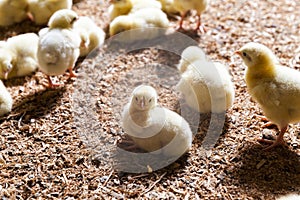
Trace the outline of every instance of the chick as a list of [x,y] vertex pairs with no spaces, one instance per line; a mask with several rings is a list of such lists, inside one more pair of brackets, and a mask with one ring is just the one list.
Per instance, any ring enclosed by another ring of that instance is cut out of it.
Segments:
[[105,39],[105,32],[100,28],[88,17],[80,17],[76,22],[75,20],[73,27],[79,34],[81,39],[80,52],[80,56],[85,56],[89,54],[92,50],[103,44],[103,43]]
[[5,44],[0,48],[0,78],[3,79],[25,76],[30,74],[34,72],[38,68],[37,55],[36,57],[39,37],[34,33],[26,33],[9,38]]
[[157,101],[158,96],[155,89],[152,86],[140,85],[133,90],[130,101],[125,107],[122,114],[122,125],[125,131],[139,147],[149,152],[157,153],[161,153],[166,156],[175,156],[179,157],[190,149],[192,142],[192,133],[188,123],[178,114],[165,108],[158,106]]
[[112,5],[110,6],[108,10],[110,18],[111,21],[115,19],[117,17],[121,15],[126,15],[130,13],[131,12],[132,13],[138,10],[145,8],[156,8],[161,9],[161,3],[155,0],[111,0]]
[[36,24],[41,25],[47,24],[48,21],[52,15],[53,14],[57,11],[61,9],[71,9],[72,5],[72,0],[28,0],[29,5],[28,10],[31,15],[32,20],[36,23]]
[[0,26],[7,26],[11,25],[15,23],[18,23],[28,18],[27,11],[28,4],[27,0],[1,0],[0,3]]
[[10,94],[7,90],[2,81],[0,79],[0,116],[2,116],[10,112],[11,112],[13,103],[13,100]]
[[294,123],[300,121],[300,72],[294,69],[282,66],[279,62],[277,58],[269,48],[259,43],[250,42],[235,52],[240,56],[247,67],[245,75],[245,79],[248,91],[254,100],[258,102],[264,113],[267,118],[278,126],[280,132],[275,142],[267,140],[262,139],[258,141],[262,142],[273,143],[264,150],[270,149],[278,145],[284,144],[283,136],[287,129],[289,123]]
[[174,0],[159,0],[159,2],[160,2],[162,6],[162,10],[169,15],[173,15],[178,13],[178,11],[175,7],[174,4]]
[[115,19],[117,17],[121,15],[127,15],[130,11],[131,10],[133,5],[131,0],[112,0],[110,1],[112,4],[108,9],[109,16],[111,21]]
[[206,9],[208,5],[210,0],[174,0],[174,5],[175,9],[179,11],[181,15],[181,18],[179,24],[179,29],[182,29],[183,21],[186,14],[189,10],[196,10],[197,12],[198,19],[195,31],[197,31],[199,28],[201,33],[207,32],[201,22],[201,15]]
[[[111,22],[109,31],[111,36],[128,30],[135,30],[123,34],[118,39],[124,42],[130,42],[140,40],[152,39],[162,34],[169,25],[169,21],[165,13],[159,9],[153,8],[144,8],[125,16],[120,16],[116,18]],[[163,29],[154,29],[155,27],[160,28],[165,28]]]
[[61,75],[68,69],[70,73],[68,77],[74,77],[77,75],[73,72],[73,68],[79,56],[80,52],[79,48],[80,46],[81,40],[78,33],[72,29],[73,24],[78,18],[77,14],[73,11],[67,9],[63,9],[54,13],[51,17],[48,24],[49,28],[44,29],[39,32],[39,37],[40,35],[38,46],[37,56],[40,70],[46,74],[49,82],[49,87],[59,86],[59,84],[52,83],[50,76],[55,75]]
[[133,3],[133,5],[130,11],[130,13],[133,13],[139,10],[146,8],[155,8],[160,10],[162,9],[162,5],[159,1],[155,0],[131,0]]
[[185,71],[188,66],[189,65],[193,62],[197,60],[206,60],[206,56],[205,54],[199,47],[195,46],[190,46],[185,49],[184,50],[181,54],[181,58],[179,64],[177,66],[178,70],[182,73]]
[[[199,47],[192,46],[185,49],[182,54],[182,58],[179,63],[178,68],[181,73],[181,78],[177,86],[177,90],[183,94],[186,101],[189,106],[194,109],[201,113],[209,113],[207,112],[219,113],[223,112],[232,106],[234,99],[234,87],[229,73],[227,68],[223,64],[216,62],[211,62],[206,60],[203,52]],[[191,64],[189,61],[190,58]]]
[[299,194],[295,194],[291,193],[291,194],[284,195],[277,198],[275,199],[278,200],[299,200],[300,199],[300,195]]

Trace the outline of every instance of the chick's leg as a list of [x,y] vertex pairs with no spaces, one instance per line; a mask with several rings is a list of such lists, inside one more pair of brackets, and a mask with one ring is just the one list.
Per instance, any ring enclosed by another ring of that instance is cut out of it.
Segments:
[[200,30],[201,33],[205,33],[206,31],[205,27],[202,25],[201,20],[201,13],[197,15],[198,17],[197,24],[195,30],[196,31]]
[[58,83],[53,83],[50,76],[47,75],[48,83],[48,87],[51,88],[58,87],[61,85]]
[[77,77],[77,75],[75,72],[74,74],[73,67],[69,67],[68,69],[69,73],[69,78],[76,77]]
[[273,123],[268,120],[269,119],[264,116],[256,115],[256,117],[260,119],[265,122],[266,122],[263,126],[262,124],[262,128],[273,128],[271,127],[275,126],[277,125]]
[[181,17],[179,23],[179,27],[178,25],[177,30],[184,30],[183,27],[183,22],[187,12],[183,12],[185,13],[181,13]]
[[286,132],[288,125],[287,125],[282,128],[281,129],[279,134],[275,142],[268,140],[264,139],[260,139],[257,141],[271,144],[270,146],[264,149],[265,150],[269,150],[277,146],[279,146],[286,145],[283,139],[284,133]]

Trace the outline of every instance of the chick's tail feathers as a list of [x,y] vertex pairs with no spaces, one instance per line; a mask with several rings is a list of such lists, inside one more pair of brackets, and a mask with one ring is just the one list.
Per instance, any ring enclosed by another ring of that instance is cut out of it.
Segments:
[[44,54],[43,58],[44,62],[46,62],[48,64],[53,64],[57,63],[59,59],[59,54],[58,56],[57,52],[48,52]]

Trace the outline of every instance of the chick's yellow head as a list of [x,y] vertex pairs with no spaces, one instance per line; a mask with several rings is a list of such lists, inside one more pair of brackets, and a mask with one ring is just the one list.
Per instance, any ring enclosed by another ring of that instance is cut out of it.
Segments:
[[276,57],[270,49],[264,45],[258,43],[250,42],[245,45],[237,51],[236,52],[243,60],[246,66],[250,68],[258,68],[269,67],[273,66],[278,63],[278,61]]
[[137,87],[133,90],[131,101],[131,105],[135,107],[134,108],[142,111],[145,110],[145,111],[155,107],[157,104],[157,100],[158,96],[156,91],[153,87],[144,85],[141,85]]
[[67,9],[62,9],[57,11],[49,18],[48,25],[50,29],[53,28],[72,28],[74,22],[78,19],[78,15],[74,11]]

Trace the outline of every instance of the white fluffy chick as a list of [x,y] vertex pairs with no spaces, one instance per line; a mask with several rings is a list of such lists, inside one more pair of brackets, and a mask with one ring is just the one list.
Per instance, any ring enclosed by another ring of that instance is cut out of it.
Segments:
[[173,15],[178,13],[179,11],[175,8],[174,4],[174,0],[159,0],[159,2],[160,2],[162,6],[162,10],[169,15]]
[[159,1],[155,0],[131,0],[133,3],[132,10],[131,8],[130,13],[133,13],[139,10],[146,8],[154,8],[162,10],[160,9],[162,9],[162,5]]
[[80,52],[79,48],[80,46],[81,40],[78,33],[73,30],[73,23],[78,19],[78,15],[74,11],[66,9],[62,9],[54,13],[51,17],[48,24],[49,28],[40,31],[39,34],[40,35],[37,54],[39,65],[40,70],[46,74],[49,82],[49,87],[59,86],[61,84],[56,84],[52,82],[50,76],[55,75],[61,75],[68,69],[70,73],[68,77],[74,77],[77,75],[73,72],[73,68],[79,56]]
[[88,55],[91,51],[103,44],[105,39],[105,32],[93,22],[93,20],[88,17],[79,17],[79,19],[78,20],[74,22],[73,28],[79,33],[81,39],[80,52],[80,56],[84,56]]
[[10,112],[11,112],[13,103],[13,100],[10,94],[7,90],[5,86],[1,80],[0,81],[0,116],[2,116]]
[[[155,8],[145,8],[137,11],[126,16],[120,16],[116,18],[111,22],[109,31],[111,36],[122,32],[130,30],[135,30],[123,34],[122,36],[117,39],[124,42],[130,42],[140,40],[152,39],[164,33],[169,24],[169,21],[166,14],[162,10]],[[162,29],[152,29],[154,28],[164,28]]]
[[182,29],[183,21],[186,14],[189,10],[196,10],[198,18],[198,19],[195,31],[197,31],[199,28],[202,33],[205,32],[205,29],[201,22],[201,15],[206,9],[208,5],[210,0],[174,0],[174,5],[175,9],[179,11],[181,15],[181,18],[179,24],[179,29]]
[[283,195],[279,197],[276,198],[276,200],[300,200],[300,195],[298,194],[286,194],[288,195]]
[[130,101],[125,107],[122,114],[122,125],[125,132],[129,136],[130,136],[137,146],[149,152],[157,153],[161,153],[166,156],[170,156],[179,157],[190,149],[192,142],[192,133],[188,123],[181,116],[174,112],[157,105],[157,99],[158,97],[156,91],[152,86],[140,85],[133,90]]
[[117,17],[121,15],[126,15],[130,13],[130,12],[134,12],[140,9],[147,8],[156,8],[160,9],[162,8],[161,3],[155,0],[111,0],[112,5],[110,6],[108,10],[110,19],[110,21],[114,20]]
[[181,54],[181,58],[178,65],[177,66],[178,70],[182,73],[185,71],[188,66],[189,65],[193,62],[197,60],[206,60],[206,56],[204,52],[202,49],[196,46],[190,46],[186,48],[185,48],[183,52]]
[[0,48],[0,78],[3,79],[18,77],[29,75],[34,72],[38,68],[37,55],[38,40],[39,40],[38,36],[34,33],[26,33],[9,38],[5,44]]
[[7,26],[11,25],[15,23],[18,23],[28,18],[27,11],[28,7],[28,3],[27,0],[1,0],[0,3],[0,26]]
[[[190,64],[186,65],[187,60],[188,57],[192,58],[192,60],[196,58],[197,52],[193,51],[194,55],[185,55],[189,52],[187,48],[182,54],[187,56],[185,58],[186,61],[180,61],[178,68],[181,72],[181,78],[177,86],[177,90],[183,94],[186,101],[189,106],[194,109],[201,113],[206,113],[210,112],[217,113],[221,113],[225,111],[232,106],[234,99],[235,92],[234,91],[234,87],[229,73],[227,68],[223,64],[216,62],[212,62],[205,60],[204,54],[200,53],[198,54],[200,58],[193,61]],[[188,47],[190,50],[195,48]],[[184,59],[183,55],[181,59]]]
[[39,25],[43,25],[48,23],[48,21],[52,15],[53,14],[57,11],[61,9],[71,9],[72,5],[72,0],[28,0],[29,5],[28,10],[31,16],[32,20],[33,21],[37,24]]

